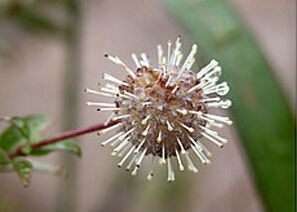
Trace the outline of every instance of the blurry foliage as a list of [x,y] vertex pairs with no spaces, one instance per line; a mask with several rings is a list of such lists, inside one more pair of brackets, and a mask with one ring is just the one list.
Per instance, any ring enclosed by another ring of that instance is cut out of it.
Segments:
[[285,211],[290,212],[294,211],[294,205],[295,195],[294,191],[295,185],[295,167],[294,159],[295,147],[294,143],[295,139],[295,128],[294,119],[286,98],[275,78],[272,67],[267,61],[259,47],[225,0],[209,0],[205,1],[185,0],[163,0],[163,1],[175,17],[190,34],[199,45],[205,55],[213,57],[219,61],[224,69],[224,73],[223,78],[228,79],[231,88],[230,97],[234,104],[231,109],[231,111],[244,147],[252,168],[251,172],[255,180],[259,192],[268,211],[276,212]]
[[[47,117],[40,115],[33,115],[26,117],[16,117],[4,118],[1,120],[10,123],[10,126],[0,134],[0,172],[6,172],[15,171],[20,178],[24,186],[28,186],[32,170],[46,172],[60,176],[65,177],[66,175],[65,171],[60,166],[56,167],[42,162],[35,161],[27,157],[39,157],[44,156],[54,151],[61,150],[72,152],[81,157],[81,150],[71,139],[64,140],[39,147],[32,148],[34,144],[37,144],[41,141],[48,138],[48,136],[44,136],[43,132],[48,126],[50,122]],[[11,155],[20,147],[23,147],[21,153],[15,157]]]

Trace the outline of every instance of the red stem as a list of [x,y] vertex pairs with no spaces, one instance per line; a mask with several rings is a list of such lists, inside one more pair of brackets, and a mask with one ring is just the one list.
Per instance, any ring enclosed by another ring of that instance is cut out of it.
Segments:
[[[91,126],[86,128],[73,130],[69,131],[55,137],[41,141],[38,143],[32,145],[32,150],[39,148],[43,146],[57,142],[63,140],[70,138],[76,137],[82,135],[89,133],[107,128],[114,125],[118,123],[118,121],[112,121],[106,124],[102,124],[102,123]],[[25,145],[21,145],[23,146],[18,147],[15,151],[9,154],[9,158],[13,158],[14,157],[23,155],[22,151]]]

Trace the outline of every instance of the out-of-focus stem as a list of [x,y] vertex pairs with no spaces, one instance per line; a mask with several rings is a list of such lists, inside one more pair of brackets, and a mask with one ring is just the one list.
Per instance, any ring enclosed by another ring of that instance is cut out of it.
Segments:
[[[64,88],[62,116],[63,118],[63,129],[66,130],[70,129],[77,128],[79,119],[78,110],[79,97],[81,92],[80,85],[81,66],[80,43],[80,0],[66,0],[65,2],[67,10],[68,20],[68,30],[66,34],[65,45],[66,43],[66,68],[64,78]],[[68,211],[75,212],[77,207],[76,206],[76,182],[76,161],[66,155],[62,157],[63,163],[71,175],[67,181],[60,184],[58,187],[56,211]]]
[[[76,137],[89,133],[96,131],[101,130],[114,125],[118,123],[118,121],[112,121],[106,124],[102,123],[101,123],[85,128],[77,129],[66,132],[59,135],[55,137],[41,141],[31,146],[32,149],[36,149],[41,147],[47,145],[54,143],[70,138]],[[22,152],[22,151],[25,146],[26,145],[23,145],[19,147],[13,152],[8,155],[10,159],[11,158],[23,155]]]

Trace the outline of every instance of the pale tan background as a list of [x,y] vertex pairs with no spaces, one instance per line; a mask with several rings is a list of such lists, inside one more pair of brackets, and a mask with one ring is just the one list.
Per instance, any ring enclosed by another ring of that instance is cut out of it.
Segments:
[[[88,87],[95,88],[103,72],[108,72],[115,75],[123,76],[124,72],[119,71],[114,65],[104,59],[103,54],[106,51],[117,54],[131,65],[130,55],[131,51],[139,53],[145,50],[153,59],[156,54],[156,43],[165,42],[169,39],[174,39],[181,32],[184,36],[184,49],[187,50],[191,44],[191,39],[165,10],[158,1],[138,0],[83,0],[82,46],[83,67],[82,80],[82,88]],[[15,49],[15,59],[11,61],[0,61],[0,116],[7,115],[23,115],[33,113],[42,113],[51,116],[54,123],[49,132],[59,132],[61,126],[60,122],[63,118],[61,111],[64,63],[65,55],[63,43],[52,38],[29,35],[18,31],[8,30],[6,34],[10,35]],[[240,212],[262,211],[259,199],[247,170],[244,153],[240,147],[240,141],[233,128],[222,132],[230,141],[223,151],[212,149],[215,153],[212,166],[205,168],[197,175],[190,174],[187,179],[191,181],[190,199],[185,208],[190,211],[213,212]],[[230,0],[233,5],[243,17],[266,54],[269,60],[274,66],[278,77],[290,101],[292,108],[295,101],[295,45],[295,0],[280,0]],[[113,186],[120,172],[125,172],[116,168],[116,160],[110,157],[109,150],[100,147],[98,137],[93,134],[85,136],[79,141],[82,145],[84,155],[81,159],[71,156],[78,164],[76,183],[77,200],[73,204],[77,205],[77,211],[98,211],[99,206],[105,204],[107,195],[114,194],[108,197],[114,199],[114,204],[124,204],[123,209],[130,211],[152,211],[153,206],[149,202],[147,192],[151,192],[149,187],[162,180],[166,183],[164,175],[160,178],[156,177],[155,182],[148,183],[142,174],[136,181],[142,185],[132,191],[132,196],[120,198],[116,196],[118,188]],[[62,180],[54,176],[34,173],[31,186],[26,189],[21,186],[17,178],[11,174],[0,175],[0,206],[7,208],[7,211],[55,211],[56,193]],[[79,107],[81,120],[79,126],[87,126],[103,120],[106,116],[100,115],[90,108],[84,106],[84,102],[89,98],[82,90]],[[55,153],[45,159],[53,163],[59,163],[59,156],[64,153]],[[76,173],[70,173],[70,179]],[[178,175],[177,180],[183,176]]]

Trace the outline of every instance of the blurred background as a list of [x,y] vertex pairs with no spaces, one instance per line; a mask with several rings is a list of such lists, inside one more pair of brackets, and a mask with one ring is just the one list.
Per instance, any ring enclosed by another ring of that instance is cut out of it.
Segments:
[[[117,55],[132,66],[130,54],[145,52],[156,62],[156,45],[161,42],[165,44],[168,39],[174,40],[178,34],[182,34],[183,50],[187,52],[195,39],[190,30],[186,30],[179,20],[180,16],[168,8],[168,1],[126,0],[0,0],[0,116],[40,113],[50,116],[54,124],[47,130],[53,134],[78,127],[85,127],[104,120],[108,114],[98,114],[91,108],[85,106],[84,102],[92,98],[83,92],[84,87],[96,88],[103,72],[123,77],[124,72],[119,71],[117,67],[104,59],[103,55],[106,51]],[[29,188],[23,188],[16,177],[11,173],[0,175],[0,211],[14,212],[19,211],[69,211],[73,212],[88,211],[151,211],[252,212],[259,212],[265,210],[255,184],[248,160],[235,124],[233,128],[229,127],[220,133],[230,140],[223,151],[212,147],[214,154],[211,166],[204,167],[197,175],[189,173],[177,174],[177,181],[173,184],[166,183],[166,171],[160,168],[152,182],[147,182],[145,168],[140,171],[140,176],[134,178],[124,171],[116,167],[116,159],[111,157],[108,149],[101,148],[100,143],[102,139],[92,133],[76,140],[82,145],[83,156],[80,160],[72,154],[54,153],[43,159],[52,163],[61,164],[68,170],[69,177],[65,180],[49,175],[34,173]],[[259,48],[265,55],[289,103],[289,110],[293,111],[295,107],[296,61],[296,42],[295,1],[291,0],[280,1],[276,0],[229,0],[228,3],[248,32],[253,35]],[[198,63],[206,64],[200,60],[206,57],[198,52]],[[202,2],[203,0],[187,0],[187,2]],[[199,46],[207,48],[202,41]],[[209,13],[207,18],[211,18],[213,14]],[[237,88],[231,87],[231,93]],[[257,71],[251,67],[251,72]]]

